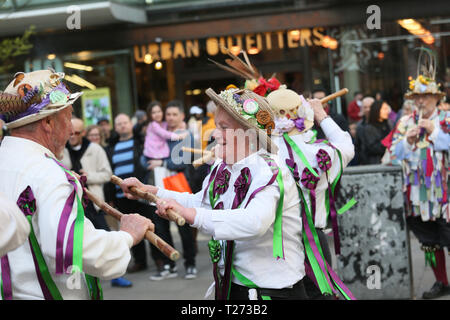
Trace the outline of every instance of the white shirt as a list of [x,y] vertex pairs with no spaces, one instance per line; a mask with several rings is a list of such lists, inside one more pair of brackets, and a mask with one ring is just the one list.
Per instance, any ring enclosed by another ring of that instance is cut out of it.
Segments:
[[[30,185],[36,201],[36,211],[32,219],[33,228],[51,275],[63,298],[64,299],[89,299],[87,287],[85,283],[84,276],[80,275],[80,289],[76,289],[76,284],[70,289],[66,282],[71,274],[55,275],[56,242],[58,225],[65,202],[73,190],[73,186],[67,181],[64,171],[51,159],[47,158],[45,154],[54,157],[51,151],[39,144],[27,139],[7,136],[3,141],[0,147],[0,189],[9,199],[16,201],[25,188]],[[90,275],[104,279],[116,278],[124,274],[131,258],[130,251],[133,241],[131,235],[123,231],[111,232],[96,229],[88,219],[84,219],[83,242],[83,271]],[[29,243],[25,242],[22,246],[8,253],[11,272],[13,299],[44,299],[37,277]],[[77,206],[75,202],[67,224],[63,248],[65,250],[70,227],[75,219],[77,211]],[[82,189],[78,182],[78,196],[82,197]]]
[[[157,195],[162,198],[173,198],[183,206],[196,209],[196,217],[193,226],[219,240],[234,240],[235,244],[233,264],[236,270],[261,288],[273,288],[277,289],[291,286],[301,280],[305,274],[304,267],[304,251],[301,239],[302,225],[300,217],[299,199],[294,180],[286,166],[281,166],[282,174],[285,190],[283,206],[282,231],[285,259],[277,259],[273,257],[273,229],[280,192],[277,181],[258,192],[248,206],[244,208],[251,194],[258,188],[267,184],[273,175],[272,171],[263,158],[258,154],[262,151],[255,153],[231,166],[226,167],[231,173],[228,190],[217,200],[224,202],[224,210],[212,210],[208,194],[203,198],[204,192],[208,187],[209,175],[205,178],[202,190],[195,194],[181,193],[159,189]],[[235,196],[234,183],[246,166],[250,169],[252,182],[240,209],[230,210]],[[223,275],[223,253],[222,258],[219,262],[219,267]],[[234,283],[241,284],[234,276],[232,280]],[[213,166],[218,165],[222,160],[217,160]]]
[[[309,137],[307,133],[289,136],[296,144],[303,153],[310,164],[312,168],[318,169],[320,178],[315,189],[316,199],[315,228],[325,228],[327,224],[327,214],[325,204],[325,196],[327,191],[328,185],[326,174],[318,168],[318,163],[316,157],[317,152],[321,149],[325,150],[329,155],[331,159],[332,165],[329,171],[328,180],[331,184],[337,176],[341,167],[339,157],[337,151],[325,143],[308,143]],[[350,134],[342,130],[332,119],[328,117],[323,120],[320,125],[328,141],[340,151],[342,156],[342,164],[344,169],[354,156],[354,147]],[[278,153],[279,161],[285,164],[285,160],[289,158],[288,150],[282,136],[273,136],[272,139],[275,142],[279,149]],[[300,179],[305,166],[293,149],[294,160],[297,163]],[[299,182],[309,209],[311,208],[310,199],[306,195],[306,188]]]
[[6,198],[4,194],[0,193],[0,257],[4,256],[8,252],[15,249],[21,245],[27,240],[30,230],[30,226],[27,220],[16,204],[12,201]]

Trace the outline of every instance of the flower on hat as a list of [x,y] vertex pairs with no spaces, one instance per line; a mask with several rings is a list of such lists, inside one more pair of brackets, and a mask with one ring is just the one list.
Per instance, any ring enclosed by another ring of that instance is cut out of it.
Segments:
[[267,111],[261,109],[258,102],[254,99],[249,99],[243,100],[243,98],[237,93],[237,89],[232,88],[232,89],[225,90],[220,92],[219,96],[239,114],[244,119],[252,125],[260,128],[268,130],[269,135],[275,126],[271,114]]
[[279,81],[275,78],[271,78],[267,80],[262,77],[261,76],[258,80],[259,86],[253,89],[253,93],[254,92],[261,96],[265,96],[271,92],[277,90],[280,86],[281,85]]

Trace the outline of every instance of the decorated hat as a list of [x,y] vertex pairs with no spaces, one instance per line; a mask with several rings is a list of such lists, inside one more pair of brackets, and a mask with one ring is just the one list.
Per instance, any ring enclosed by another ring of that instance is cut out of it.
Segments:
[[65,75],[50,69],[48,70],[40,70],[27,73],[19,72],[15,74],[14,78],[2,93],[0,90],[0,115],[9,129],[20,127],[39,120],[62,110],[71,105],[81,96],[82,92],[71,93],[62,81]]
[[277,153],[278,148],[272,141],[270,137],[275,127],[275,123],[274,122],[275,116],[269,105],[268,101],[263,97],[249,90],[243,89],[230,88],[217,94],[213,89],[210,88],[206,90],[206,94],[213,100],[218,107],[221,107],[246,129],[255,129],[262,144],[269,153]]
[[282,84],[276,79],[274,74],[268,79],[264,78],[260,72],[251,63],[245,51],[242,51],[244,61],[227,49],[228,48],[222,47],[230,58],[225,60],[227,65],[221,64],[211,59],[210,60],[219,67],[245,79],[244,89],[250,90],[263,97],[266,97],[270,107],[274,113],[275,130],[272,132],[276,135],[287,132],[290,136],[308,131],[314,125],[314,113],[310,105],[302,95],[298,95],[294,90],[287,89],[286,85]]
[[263,97],[267,96],[269,93],[274,91],[280,88],[281,84],[275,77],[275,73],[268,79],[264,78],[262,75],[250,61],[245,51],[242,51],[243,56],[244,60],[235,55],[226,47],[222,47],[229,57],[230,58],[225,59],[226,66],[211,59],[208,59],[220,68],[232,73],[246,80],[245,82],[244,89],[252,91]]
[[286,132],[290,135],[293,135],[305,132],[312,128],[314,124],[314,112],[310,105],[302,95],[298,95],[295,91],[285,88],[281,88],[268,94],[267,99],[272,109],[275,113],[276,118],[275,121],[276,125],[275,134],[282,134]]
[[414,97],[414,96],[427,94],[436,95],[441,99],[446,95],[440,89],[440,84],[437,83],[435,78],[436,74],[436,59],[435,55],[433,51],[427,48],[422,47],[417,49],[420,51],[417,68],[417,75],[415,79],[410,80],[409,89],[406,93],[404,97],[409,99]]

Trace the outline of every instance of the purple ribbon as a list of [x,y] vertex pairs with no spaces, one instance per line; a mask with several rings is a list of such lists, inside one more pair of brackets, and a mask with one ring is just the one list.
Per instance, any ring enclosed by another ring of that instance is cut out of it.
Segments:
[[[332,193],[330,184],[328,183],[328,193],[330,214],[332,225],[333,235],[336,255],[340,255],[340,241],[338,229],[337,212],[334,195]],[[320,169],[325,172],[327,181],[328,181],[328,171],[331,168],[332,164],[331,158],[327,152],[323,149],[319,149],[316,155],[317,162]]]
[[306,128],[305,127],[304,123],[305,119],[303,118],[298,118],[292,121],[294,122],[296,129],[297,127],[297,130],[301,132],[302,131]]
[[417,186],[418,184],[419,186],[419,180],[418,171],[416,170],[413,171],[414,177],[414,182],[413,184]]
[[[315,177],[312,173],[306,168],[305,167],[302,173],[301,182],[303,186],[310,190],[311,207],[311,211],[314,224],[315,223],[316,201],[315,188],[317,187],[317,183],[320,179],[320,177]],[[318,173],[317,169],[313,168],[313,170],[314,170]]]
[[336,255],[338,255],[341,253],[340,248],[340,239],[338,229],[337,211],[334,197],[331,191],[331,187],[329,187],[328,190],[329,198],[330,214],[332,225],[333,235]]
[[[317,184],[320,179],[320,177],[316,177],[313,173],[308,170],[310,169],[304,168],[303,172],[302,173],[301,182],[305,188],[306,188],[311,191],[314,191],[317,186]],[[313,170],[315,170],[317,174],[319,173],[317,169],[313,168]]]
[[66,177],[72,186],[74,186],[74,189],[67,199],[63,208],[58,226],[56,248],[55,265],[56,263],[56,274],[64,274],[63,264],[66,266],[71,266],[72,264],[73,239],[74,239],[73,235],[74,223],[72,224],[68,240],[66,247],[66,254],[64,257],[63,247],[66,227],[73,208],[73,205],[75,200],[77,187],[74,178],[65,171]]
[[218,202],[214,208],[216,210],[222,210],[224,209],[224,205],[222,201],[219,202],[219,204]]
[[326,172],[330,169],[332,165],[331,158],[327,152],[323,149],[319,149],[316,155],[316,157],[318,164],[319,168],[323,171]]
[[335,289],[330,280],[329,275],[325,266],[324,260],[321,255],[314,239],[314,237],[307,221],[305,208],[306,207],[302,206],[302,221],[305,232],[312,250],[317,262],[318,262],[323,274],[324,274],[329,285],[333,292],[336,293]]
[[[41,101],[41,102],[33,104],[29,107],[28,106],[27,110],[17,115],[10,117],[7,118],[8,122],[11,122],[32,114],[35,114],[47,106],[51,103],[50,98],[50,94],[49,92]],[[58,86],[53,89],[52,92],[56,91],[60,91],[67,95],[71,94],[70,93],[62,82],[58,85]]]
[[[65,231],[67,227],[68,221],[72,211],[74,202],[76,198],[76,193],[78,188],[74,177],[70,175],[67,171],[64,171],[67,179],[70,184],[74,187],[74,189],[67,199],[63,208],[58,226],[57,233],[56,249],[55,262],[55,274],[63,274],[65,269],[67,270],[68,267],[72,266],[73,262],[73,249],[74,233],[75,219],[73,222],[70,229],[68,238],[66,246],[66,254],[64,255],[63,247],[64,243]],[[70,170],[59,161],[47,155],[46,156],[53,160],[56,164],[60,166],[66,170]],[[81,180],[86,181],[86,177],[82,176]]]
[[226,192],[229,186],[229,182],[231,174],[230,173],[226,168],[221,166],[220,170],[218,170],[214,183],[213,190],[213,195],[215,196],[218,194],[222,195]]
[[441,175],[440,170],[437,170],[435,178],[435,183],[436,187],[440,188],[441,186]]
[[[235,195],[231,209],[235,209],[238,208],[244,199],[247,193],[251,183],[251,175],[250,171],[247,167],[242,169],[240,176],[236,180],[234,184],[235,190]],[[224,276],[222,280],[221,292],[218,298],[223,300],[227,299],[231,277],[232,259],[234,248],[234,241],[226,241],[225,264]]]
[[246,167],[241,170],[241,174],[240,175],[236,180],[234,184],[235,192],[235,197],[233,201],[232,208],[233,209],[237,208],[241,203],[244,199],[248,191],[251,181],[251,175],[250,170]]
[[36,201],[33,193],[30,186],[26,186],[28,187],[21,193],[17,202],[17,204],[25,216],[31,216],[35,213],[36,209]]
[[8,257],[6,254],[0,259],[1,265],[2,273],[1,273],[3,289],[3,298],[6,300],[12,300],[12,291],[11,276],[9,262]]
[[[17,202],[19,209],[23,212],[25,216],[31,216],[35,213],[36,207],[36,200],[30,186],[28,186],[20,195]],[[34,251],[32,245],[31,239],[29,238],[30,251],[31,251],[36,273],[43,295],[46,300],[53,300],[53,296],[51,294],[44,280],[40,271],[38,262]]]

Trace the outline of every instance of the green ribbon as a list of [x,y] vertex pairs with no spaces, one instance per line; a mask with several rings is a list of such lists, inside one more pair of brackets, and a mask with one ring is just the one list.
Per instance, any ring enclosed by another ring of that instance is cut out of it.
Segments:
[[289,137],[287,133],[284,133],[283,136],[294,151],[299,157],[303,163],[308,169],[315,177],[319,177],[318,173],[314,170],[313,169],[307,160],[304,154],[303,153],[294,141]]
[[[322,294],[332,294],[332,289],[326,274],[322,270],[314,254],[305,231],[305,228],[303,228],[302,233],[306,253],[320,290]],[[324,256],[316,230],[315,226],[312,220],[312,215],[306,203],[305,198],[302,191],[300,187],[298,187],[299,196],[304,204],[308,225],[310,229],[314,239],[314,241],[319,251],[321,258],[324,263],[325,269],[326,271],[326,265]]]
[[[232,270],[232,274],[245,286],[252,289],[256,289],[259,288],[256,284],[249,279],[247,278],[235,269],[233,265]],[[271,300],[271,297],[269,296],[263,296],[262,294],[261,298],[264,300]]]
[[35,254],[39,269],[43,279],[49,290],[54,300],[63,300],[63,299],[56,285],[51,276],[35,235],[34,229],[32,223],[32,216],[30,215],[26,217],[30,225],[30,231],[29,238],[32,249]]
[[313,133],[313,135],[310,141],[308,142],[312,144],[313,143],[317,140],[317,130],[311,130]]
[[214,240],[213,237],[208,243],[209,252],[211,260],[213,263],[217,263],[220,259],[221,251],[220,253],[221,247],[220,243],[218,240]]
[[[74,229],[73,252],[73,266],[75,266],[79,269],[72,268],[73,271],[83,271],[82,264],[83,237],[84,231],[84,209],[80,198],[77,192],[75,192],[77,204],[77,215],[75,221]],[[77,180],[73,173],[69,170],[68,170],[61,166],[64,171],[71,176],[77,181]]]
[[436,259],[434,251],[425,251],[425,266],[430,265],[428,266],[435,267],[436,265]]
[[273,256],[276,258],[284,258],[283,246],[282,235],[282,216],[283,212],[284,192],[284,182],[283,182],[281,169],[278,169],[278,173],[276,179],[280,189],[280,196],[277,207],[276,212],[276,216],[274,224],[273,248]]
[[215,179],[213,179],[210,184],[208,189],[210,201],[211,207],[214,209],[216,203],[220,196],[220,194],[219,193],[214,196],[213,195],[213,190]]
[[[77,215],[75,219],[74,226],[73,254],[72,258],[73,260],[72,264],[78,268],[72,268],[73,272],[77,271],[82,272],[83,260],[82,256],[83,248],[84,224],[84,209],[80,198],[77,192],[75,192],[77,204]],[[99,279],[95,277],[85,274],[85,278],[87,283],[90,296],[93,299],[98,299],[103,300],[103,291]],[[62,170],[71,176],[77,181],[77,179],[73,173],[65,168],[57,159],[51,158],[59,165]]]
[[103,300],[103,292],[100,281],[98,278],[85,274],[85,278],[88,286],[90,296],[92,300]]
[[357,202],[354,198],[353,196],[345,205],[338,210],[337,211],[337,212],[339,215],[344,213],[354,206]]

